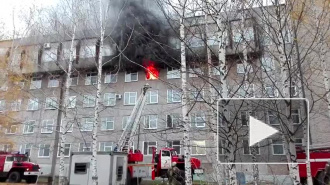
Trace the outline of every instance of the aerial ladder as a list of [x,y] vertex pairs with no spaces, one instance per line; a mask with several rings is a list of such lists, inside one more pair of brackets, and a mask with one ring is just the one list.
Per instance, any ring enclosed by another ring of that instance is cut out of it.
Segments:
[[139,123],[144,105],[145,105],[147,92],[150,87],[149,84],[147,84],[142,88],[142,92],[137,101],[137,102],[134,107],[122,134],[118,142],[118,144],[117,146],[119,151],[129,153],[130,147],[133,141],[134,136],[135,136],[139,126]]

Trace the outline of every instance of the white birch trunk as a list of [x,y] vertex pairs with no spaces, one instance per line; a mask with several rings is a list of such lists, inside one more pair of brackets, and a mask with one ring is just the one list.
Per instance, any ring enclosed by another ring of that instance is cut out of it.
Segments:
[[180,28],[181,48],[181,64],[182,78],[181,76],[182,84],[182,88],[183,92],[182,97],[182,110],[184,129],[184,134],[183,141],[184,145],[185,165],[185,184],[188,185],[192,185],[191,161],[190,142],[189,131],[190,133],[190,126],[188,114],[188,102],[187,75],[186,59],[185,42],[185,37],[184,14],[184,10],[183,8],[180,23]]
[[328,112],[328,117],[329,115],[328,119],[330,119],[330,95],[329,90],[330,92],[329,80],[327,67],[326,62],[326,54],[327,52],[325,46],[321,46],[322,48],[321,47],[321,51],[320,55],[321,53],[320,59],[321,57],[321,65],[323,76],[323,78],[325,90],[327,102]]
[[66,133],[68,129],[67,116],[68,109],[69,91],[70,85],[69,80],[71,76],[72,70],[73,57],[75,53],[73,53],[74,46],[74,42],[75,36],[76,26],[74,26],[71,43],[70,48],[70,53],[67,71],[66,74],[65,88],[64,97],[64,116],[62,120],[62,127],[60,145],[60,157],[59,176],[59,184],[61,185],[65,185],[66,181],[65,183],[64,164],[65,163],[64,156],[64,152],[66,140]]
[[100,1],[100,36],[99,49],[97,67],[98,71],[97,88],[95,103],[95,110],[94,117],[95,119],[93,124],[92,143],[92,156],[91,160],[92,168],[92,184],[94,185],[98,185],[98,181],[97,162],[97,137],[99,118],[99,110],[100,104],[101,90],[102,64],[102,57],[104,38],[104,31],[103,22],[102,5],[102,1]]

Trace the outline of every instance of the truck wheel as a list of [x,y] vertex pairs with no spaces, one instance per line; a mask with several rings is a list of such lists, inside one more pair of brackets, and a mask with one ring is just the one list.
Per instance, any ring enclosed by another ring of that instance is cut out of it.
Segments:
[[21,180],[21,174],[19,172],[15,171],[14,171],[10,173],[8,177],[9,182],[12,182],[17,183],[21,182],[22,178]]
[[37,178],[39,177],[36,176],[31,176],[26,178],[26,183],[36,183],[37,182]]

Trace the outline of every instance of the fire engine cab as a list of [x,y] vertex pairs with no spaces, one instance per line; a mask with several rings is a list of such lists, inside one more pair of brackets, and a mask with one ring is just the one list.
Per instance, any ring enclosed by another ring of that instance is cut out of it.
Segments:
[[20,183],[23,178],[27,183],[36,183],[39,175],[40,175],[40,168],[38,164],[35,164],[29,161],[29,158],[27,154],[21,154],[18,152],[10,153],[12,152],[4,152],[0,151],[0,182],[4,182],[8,180],[10,182],[18,183],[19,181]]

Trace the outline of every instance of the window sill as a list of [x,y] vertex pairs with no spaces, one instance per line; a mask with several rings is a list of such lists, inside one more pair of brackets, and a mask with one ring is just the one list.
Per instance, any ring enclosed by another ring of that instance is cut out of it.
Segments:
[[102,129],[99,131],[113,131],[115,129],[108,129],[102,130]]
[[30,135],[35,133],[33,132],[29,132],[27,133],[23,133],[23,135]]
[[45,110],[56,110],[58,108],[45,108]]
[[158,128],[143,128],[146,130],[156,130]]
[[179,102],[166,102],[169,104],[174,104],[181,103],[181,101]]
[[135,104],[124,104],[124,106],[135,106]]
[[51,157],[49,156],[38,156],[38,158],[43,158],[46,159]]
[[83,108],[94,108],[96,106],[83,106]]
[[286,154],[273,154],[271,155],[278,156],[282,156]]
[[52,134],[54,132],[41,132],[41,134]]
[[34,111],[38,111],[38,109],[34,109],[36,110],[26,110],[28,111],[32,111],[30,112]]
[[136,82],[138,82],[138,80],[133,80],[135,81],[131,80],[133,81],[125,81],[125,83]]

